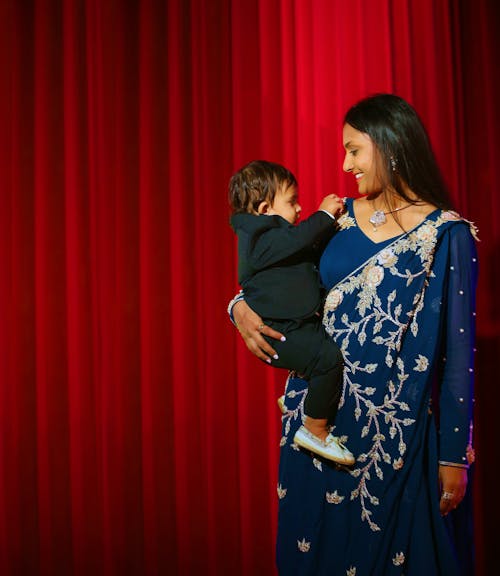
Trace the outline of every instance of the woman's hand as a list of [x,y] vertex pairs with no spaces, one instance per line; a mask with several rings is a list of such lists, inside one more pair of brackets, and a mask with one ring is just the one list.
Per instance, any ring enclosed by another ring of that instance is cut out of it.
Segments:
[[467,469],[453,466],[439,465],[439,482],[441,491],[440,506],[440,513],[445,516],[460,504],[465,494],[468,480]]
[[265,361],[271,364],[271,358],[277,358],[276,352],[261,335],[264,334],[274,339],[284,341],[285,337],[280,333],[265,325],[260,317],[248,306],[244,300],[240,300],[234,304],[232,312],[235,323],[249,350],[260,359]]

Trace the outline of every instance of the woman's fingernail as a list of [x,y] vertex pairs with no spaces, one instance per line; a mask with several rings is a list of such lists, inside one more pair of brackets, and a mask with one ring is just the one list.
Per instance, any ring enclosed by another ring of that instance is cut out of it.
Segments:
[[271,363],[271,359],[270,358],[266,358],[266,362],[270,364]]
[[278,354],[276,354],[272,357],[276,360],[280,358],[279,357]]
[[287,341],[286,340],[286,337],[284,336],[283,336],[279,339],[283,342]]

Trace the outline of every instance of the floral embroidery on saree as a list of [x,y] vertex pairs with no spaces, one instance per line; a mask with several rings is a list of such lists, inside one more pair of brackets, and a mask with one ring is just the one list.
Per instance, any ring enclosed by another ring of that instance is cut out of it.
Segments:
[[[370,485],[373,479],[383,480],[385,465],[397,472],[404,467],[406,450],[405,430],[416,422],[405,390],[407,382],[415,379],[415,373],[425,373],[429,368],[429,358],[424,354],[406,348],[406,354],[401,354],[407,331],[415,338],[419,332],[419,315],[423,309],[426,289],[432,276],[433,256],[438,238],[438,230],[443,223],[460,218],[453,213],[442,211],[435,221],[426,220],[412,231],[396,239],[369,259],[330,291],[326,299],[323,322],[328,333],[333,336],[341,348],[345,358],[344,389],[340,403],[343,407],[348,394],[354,406],[354,418],[362,423],[361,438],[369,440],[362,445],[366,448],[357,455],[356,465],[349,473],[358,480],[350,495],[350,500],[359,500],[362,520],[366,521],[374,532],[381,529],[373,518],[374,509],[380,502]],[[367,354],[351,354],[354,350],[376,345],[378,349],[377,358],[384,358],[385,369],[379,362],[365,361]],[[341,228],[352,227],[351,217],[345,216],[339,222]],[[376,380],[376,373],[391,377],[387,379]],[[363,378],[372,375],[364,381],[378,385],[363,385]],[[336,493],[336,499],[345,497]],[[379,388],[384,388],[382,395]]]

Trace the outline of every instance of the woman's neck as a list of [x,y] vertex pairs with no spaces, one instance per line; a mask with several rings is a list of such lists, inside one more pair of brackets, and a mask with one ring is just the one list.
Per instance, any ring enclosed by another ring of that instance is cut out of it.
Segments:
[[409,187],[405,185],[403,187],[404,197],[395,190],[391,188],[387,188],[383,190],[367,195],[366,198],[371,204],[375,210],[390,211],[400,208],[409,204],[413,204],[417,205],[422,203],[420,199]]

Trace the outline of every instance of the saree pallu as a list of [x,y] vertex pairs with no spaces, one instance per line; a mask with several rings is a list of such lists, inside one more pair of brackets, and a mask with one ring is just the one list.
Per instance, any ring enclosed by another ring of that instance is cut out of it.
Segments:
[[[324,327],[341,348],[345,361],[343,393],[333,431],[357,457],[353,468],[342,468],[305,452],[293,444],[294,433],[302,421],[307,384],[291,373],[286,383],[278,487],[279,507],[277,549],[277,563],[280,576],[419,576],[473,574],[473,558],[469,493],[456,511],[444,518],[439,513],[438,461],[467,466],[470,459],[471,439],[475,288],[477,273],[477,259],[473,237],[475,228],[452,212],[435,211],[420,225],[377,250],[328,291],[323,318]],[[340,235],[349,235],[356,222],[348,212],[340,221]]]

